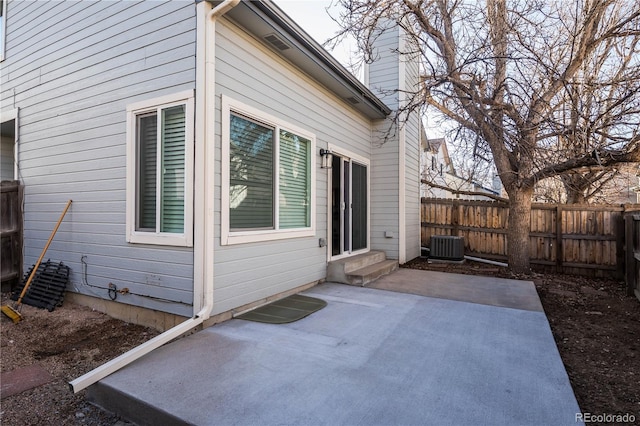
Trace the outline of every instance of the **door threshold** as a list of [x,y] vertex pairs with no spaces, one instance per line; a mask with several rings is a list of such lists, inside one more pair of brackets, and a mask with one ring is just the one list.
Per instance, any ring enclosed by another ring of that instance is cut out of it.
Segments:
[[371,251],[370,249],[366,249],[358,251],[334,256],[331,256],[330,261],[333,261],[343,259],[354,256],[367,253]]

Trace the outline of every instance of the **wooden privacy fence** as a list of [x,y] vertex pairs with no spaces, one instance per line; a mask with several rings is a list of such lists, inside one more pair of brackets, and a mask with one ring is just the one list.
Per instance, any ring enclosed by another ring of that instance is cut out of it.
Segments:
[[21,280],[23,267],[22,262],[23,225],[22,208],[22,200],[23,194],[22,187],[17,181],[2,181],[0,184],[0,233],[1,237],[0,258],[0,281],[3,291],[11,289],[15,284]]
[[[539,270],[593,276],[613,276],[622,280],[624,274],[624,212],[640,210],[640,205],[582,205],[532,204],[529,248],[532,267]],[[463,236],[465,241],[465,254],[495,260],[506,261],[508,252],[507,239],[508,207],[504,202],[423,198],[421,208],[422,225],[421,230],[422,245],[428,247],[431,235],[444,235]]]
[[640,215],[636,214],[630,214],[625,216],[625,237],[626,255],[625,266],[626,264],[625,278],[627,285],[627,292],[629,296],[635,293],[636,297],[640,300]]

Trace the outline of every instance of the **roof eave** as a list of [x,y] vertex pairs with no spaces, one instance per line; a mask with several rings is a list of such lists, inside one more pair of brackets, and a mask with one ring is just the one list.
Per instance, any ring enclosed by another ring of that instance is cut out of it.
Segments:
[[279,30],[278,33],[288,41],[297,52],[302,54],[294,58],[282,52],[278,52],[322,84],[331,90],[348,103],[372,119],[381,119],[389,115],[392,111],[380,99],[334,58],[318,43],[270,0],[242,2],[235,8],[227,15],[255,36],[261,39],[265,36],[252,26],[246,14],[247,9],[257,14],[269,25]]

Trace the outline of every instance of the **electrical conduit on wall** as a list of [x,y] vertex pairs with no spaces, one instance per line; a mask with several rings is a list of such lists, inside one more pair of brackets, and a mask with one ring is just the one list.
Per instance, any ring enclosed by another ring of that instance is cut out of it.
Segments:
[[[76,379],[68,383],[75,394],[168,342],[190,331],[208,319],[213,308],[213,211],[212,186],[211,191],[204,191],[206,199],[195,206],[196,235],[200,236],[194,247],[194,316],[182,323]],[[215,123],[215,21],[238,4],[240,0],[226,0],[212,9],[209,3],[204,1],[197,4],[197,21],[204,24],[204,31],[201,24],[197,26],[196,87],[196,149],[200,149],[201,158],[203,162],[196,165],[196,188],[204,189],[212,183],[213,178],[212,173],[206,171],[209,166],[213,166],[214,128],[207,129],[207,123]],[[198,183],[199,178],[204,182],[205,188],[200,187]]]

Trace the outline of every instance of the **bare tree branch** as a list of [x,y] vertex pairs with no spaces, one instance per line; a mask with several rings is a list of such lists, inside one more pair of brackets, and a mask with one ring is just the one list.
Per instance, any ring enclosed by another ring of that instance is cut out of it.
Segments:
[[474,196],[480,196],[489,198],[498,201],[508,203],[509,199],[490,193],[478,191],[472,191],[456,189],[447,187],[425,179],[421,179],[421,183],[425,184],[431,187],[447,191],[456,194]]

